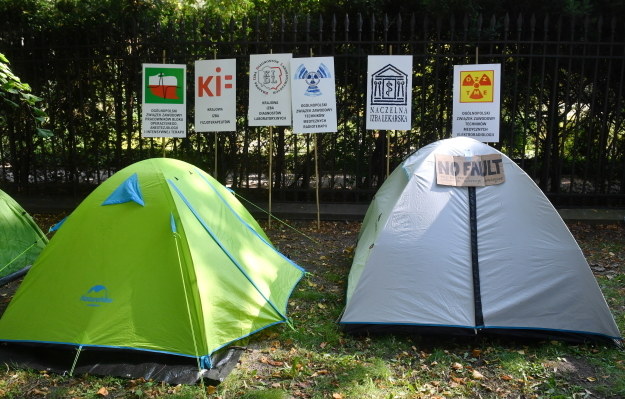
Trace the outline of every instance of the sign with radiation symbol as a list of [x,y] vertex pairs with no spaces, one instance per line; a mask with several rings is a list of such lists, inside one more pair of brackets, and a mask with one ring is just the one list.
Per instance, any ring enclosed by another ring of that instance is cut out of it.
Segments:
[[499,141],[500,111],[501,64],[474,64],[472,65],[454,65],[453,101],[452,124],[452,137],[470,137],[483,142],[495,143]]
[[460,101],[465,103],[470,102],[494,102],[494,94],[493,85],[495,73],[493,70],[480,70],[478,71],[461,71],[460,76],[462,83],[460,90]]

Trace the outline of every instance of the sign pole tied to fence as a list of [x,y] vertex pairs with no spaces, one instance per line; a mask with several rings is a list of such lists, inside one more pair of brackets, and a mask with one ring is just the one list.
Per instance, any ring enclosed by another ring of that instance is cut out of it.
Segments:
[[268,127],[269,140],[268,159],[269,164],[267,177],[268,185],[268,228],[271,228],[272,211],[273,171],[273,153],[274,149],[273,136],[273,126],[291,126],[290,73],[288,65],[292,57],[291,53],[275,54],[271,50],[269,54],[250,54],[250,68],[248,122],[249,126],[263,126]]
[[[162,157],[165,158],[166,156],[166,139],[163,135],[163,137],[161,137]],[[162,55],[162,63],[165,64],[166,64],[166,50],[163,50]]]
[[[272,162],[273,158],[273,124],[269,128],[269,148],[268,183],[268,228],[271,229],[272,207],[272,198],[273,176]],[[273,50],[270,48],[270,54],[273,54]]]
[[[215,179],[218,179],[218,140],[219,132],[215,132],[214,151],[214,175]],[[214,60],[218,59],[217,58],[217,51],[215,48],[213,51]]]
[[[390,137],[392,131],[393,133],[393,130],[390,131],[387,131],[386,136],[386,177],[387,179],[390,174],[390,148],[391,150]],[[392,45],[389,45],[389,55],[391,55],[392,57],[393,51]]]
[[[318,137],[319,137],[316,133],[312,133],[314,140],[314,156],[315,168],[316,190],[316,201],[317,223],[317,228],[320,232],[321,229],[320,220],[320,187],[321,183],[319,173],[318,158]],[[310,57],[313,57],[313,51],[311,47],[310,52]]]

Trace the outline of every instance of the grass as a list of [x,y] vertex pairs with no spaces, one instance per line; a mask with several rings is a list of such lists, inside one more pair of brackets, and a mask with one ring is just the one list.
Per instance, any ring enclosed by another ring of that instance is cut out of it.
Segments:
[[[303,279],[290,297],[289,312],[294,326],[280,325],[264,330],[242,343],[248,347],[240,364],[220,386],[173,386],[152,381],[87,376],[67,377],[6,366],[0,373],[0,398],[40,397],[51,398],[236,398],[261,399],[305,398],[537,398],[625,398],[625,352],[612,346],[597,344],[573,344],[556,341],[537,341],[496,338],[423,337],[402,335],[354,336],[343,333],[336,322],[342,311],[345,287],[358,228],[357,224],[325,224],[321,233],[314,226],[301,222],[298,227],[321,242],[321,246],[305,246],[295,249],[299,240],[279,229],[268,231],[278,247],[289,248],[289,256],[305,268],[314,272]],[[591,264],[599,265],[610,272],[597,274],[597,279],[621,331],[625,330],[625,237],[623,227],[605,231],[603,227],[584,227],[578,239]]]

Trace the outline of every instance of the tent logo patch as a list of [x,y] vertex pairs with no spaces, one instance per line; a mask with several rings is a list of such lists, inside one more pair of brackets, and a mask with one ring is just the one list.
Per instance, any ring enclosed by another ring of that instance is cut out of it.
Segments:
[[112,301],[108,294],[108,290],[105,286],[101,285],[93,285],[85,294],[80,297],[80,300],[84,302],[89,306],[94,307],[98,307],[102,305],[102,304],[111,303]]

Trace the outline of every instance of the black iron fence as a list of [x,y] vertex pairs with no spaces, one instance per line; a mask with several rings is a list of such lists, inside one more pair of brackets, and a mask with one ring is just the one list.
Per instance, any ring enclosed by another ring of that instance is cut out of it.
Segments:
[[[625,206],[625,176],[625,20],[594,18],[575,19],[558,16],[432,17],[415,15],[376,16],[336,15],[257,18],[234,21],[179,19],[159,26],[135,18],[112,23],[93,20],[80,25],[49,28],[6,25],[0,28],[0,51],[11,60],[13,71],[45,98],[54,138],[37,137],[21,116],[10,116],[0,139],[0,185],[14,191],[68,191],[81,196],[116,170],[141,159],[162,156],[161,140],[141,138],[141,63],[185,63],[192,83],[193,62],[200,59],[233,58],[237,60],[238,131],[219,133],[196,133],[192,125],[194,109],[193,84],[188,88],[188,137],[166,141],[166,155],[196,164],[234,188],[262,198],[267,188],[269,139],[273,141],[272,165],[275,199],[291,201],[314,200],[315,179],[313,148],[318,147],[322,201],[367,201],[385,179],[388,147],[391,169],[412,152],[433,141],[450,136],[454,64],[501,63],[502,74],[500,142],[493,145],[516,161],[558,205],[592,205]],[[249,54],[289,52],[295,57],[335,56],[339,132],[313,135],[295,135],[287,128],[248,127],[247,119]],[[367,55],[408,54],[413,56],[412,131],[372,131],[364,128]]]

